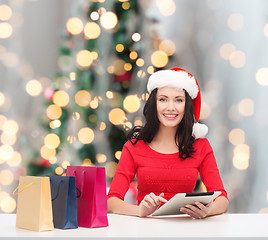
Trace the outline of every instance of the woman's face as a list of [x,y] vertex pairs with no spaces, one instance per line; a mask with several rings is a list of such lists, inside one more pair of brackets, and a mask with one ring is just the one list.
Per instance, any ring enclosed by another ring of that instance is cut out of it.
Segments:
[[160,124],[160,126],[176,128],[181,121],[184,115],[185,107],[185,94],[184,90],[178,89],[171,87],[163,87],[158,89],[156,98],[157,106],[157,114]]

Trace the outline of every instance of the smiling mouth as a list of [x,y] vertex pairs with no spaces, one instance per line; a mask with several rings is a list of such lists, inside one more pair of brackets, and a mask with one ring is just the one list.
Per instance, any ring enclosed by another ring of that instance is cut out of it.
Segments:
[[162,114],[167,118],[174,119],[175,118],[179,115],[177,114]]

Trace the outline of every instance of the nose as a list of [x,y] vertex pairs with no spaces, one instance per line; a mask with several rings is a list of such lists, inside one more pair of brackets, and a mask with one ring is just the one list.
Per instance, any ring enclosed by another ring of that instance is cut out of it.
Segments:
[[175,110],[174,102],[173,101],[169,101],[168,103],[167,110],[171,111]]

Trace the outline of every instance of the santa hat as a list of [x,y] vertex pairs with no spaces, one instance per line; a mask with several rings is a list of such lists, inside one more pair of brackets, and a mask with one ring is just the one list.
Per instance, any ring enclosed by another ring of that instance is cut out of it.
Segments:
[[150,94],[155,88],[159,88],[167,86],[185,90],[189,95],[191,97],[194,110],[194,114],[196,121],[193,126],[192,136],[196,139],[203,138],[207,135],[208,129],[206,125],[198,123],[200,115],[201,107],[201,98],[200,89],[197,81],[193,75],[185,70],[180,68],[173,68],[169,70],[161,70],[154,73],[150,76],[148,82],[147,89]]

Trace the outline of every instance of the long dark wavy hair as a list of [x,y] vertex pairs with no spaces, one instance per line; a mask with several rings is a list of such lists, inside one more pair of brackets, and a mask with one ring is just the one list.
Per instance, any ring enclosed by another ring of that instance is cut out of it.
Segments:
[[[195,152],[193,147],[194,139],[192,135],[192,129],[194,122],[193,108],[192,104],[192,100],[188,93],[185,90],[185,108],[184,115],[181,121],[177,127],[175,138],[175,142],[178,147],[179,151],[179,158],[185,159],[192,156],[191,155]],[[157,114],[156,98],[157,94],[157,87],[151,93],[144,107],[143,112],[146,121],[144,127],[140,126],[136,126],[129,132],[128,136],[128,140],[135,139],[135,141],[130,141],[134,146],[139,140],[143,140],[148,143],[152,141],[159,129],[159,120]]]

